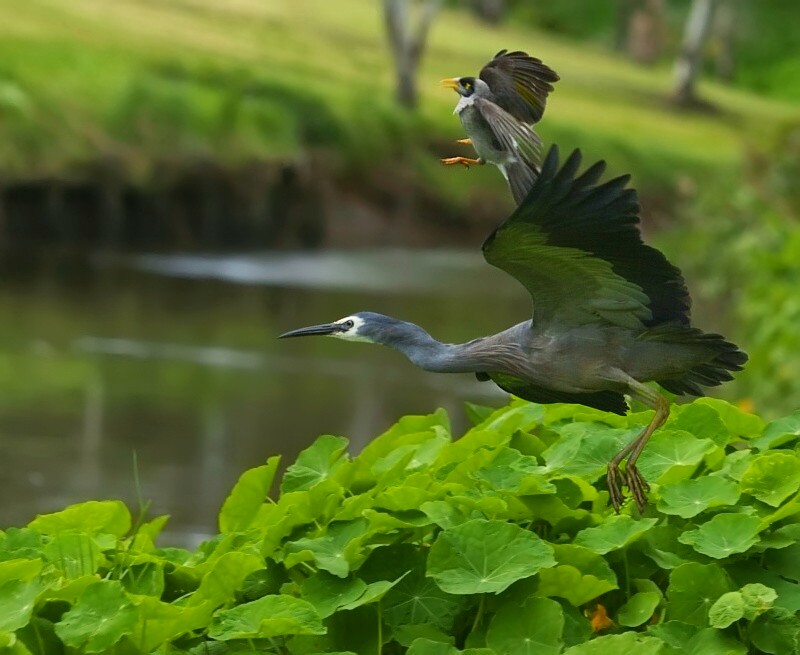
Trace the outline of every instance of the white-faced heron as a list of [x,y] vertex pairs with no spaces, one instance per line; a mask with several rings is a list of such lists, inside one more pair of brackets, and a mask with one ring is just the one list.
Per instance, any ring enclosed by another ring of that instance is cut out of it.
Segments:
[[[497,334],[460,344],[441,344],[419,326],[376,313],[360,312],[334,322],[287,332],[280,337],[322,335],[386,345],[403,353],[416,365],[431,372],[474,373],[481,380],[491,380],[511,394],[537,403],[576,403],[624,415],[627,409],[624,393],[655,409],[655,415],[640,435],[610,460],[607,481],[611,504],[618,512],[622,501],[621,485],[625,481],[641,511],[645,507],[648,485],[636,468],[636,461],[654,430],[665,422],[669,413],[669,400],[643,383],[653,381],[674,394],[702,395],[702,386],[718,386],[744,365],[747,355],[720,335],[705,333],[690,324],[690,298],[681,273],[657,250],[643,243],[638,227],[639,209],[636,191],[626,187],[629,175],[598,183],[606,164],[600,161],[578,175],[581,156],[576,149],[559,169],[558,150],[553,146],[530,192],[511,216],[491,233],[481,247],[487,262],[514,276],[529,292],[534,304],[533,318]],[[618,466],[627,458],[624,475]]]
[[516,202],[521,202],[533,183],[539,167],[541,155],[541,141],[531,126],[540,120],[544,112],[547,95],[553,90],[552,84],[559,79],[558,75],[540,60],[520,51],[510,52],[502,49],[480,72],[479,77],[462,77],[441,80],[440,85],[453,89],[461,96],[455,109],[468,136],[458,143],[472,143],[479,158],[454,157],[441,160],[445,164],[481,165],[488,162],[497,166],[507,180]]

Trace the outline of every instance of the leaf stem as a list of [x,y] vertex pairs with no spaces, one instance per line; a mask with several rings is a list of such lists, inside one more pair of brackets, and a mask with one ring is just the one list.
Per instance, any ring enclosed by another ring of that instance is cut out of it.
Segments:
[[474,632],[481,623],[484,610],[485,602],[485,593],[481,593],[478,608],[472,627],[471,632]]

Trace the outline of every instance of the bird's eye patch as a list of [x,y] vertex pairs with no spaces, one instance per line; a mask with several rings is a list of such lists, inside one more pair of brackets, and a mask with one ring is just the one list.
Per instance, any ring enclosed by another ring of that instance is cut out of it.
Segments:
[[463,83],[463,85],[465,89],[469,89],[472,87],[472,83],[468,81],[467,81]]
[[347,330],[351,329],[354,325],[354,321],[352,320],[348,320],[341,323],[341,326]]

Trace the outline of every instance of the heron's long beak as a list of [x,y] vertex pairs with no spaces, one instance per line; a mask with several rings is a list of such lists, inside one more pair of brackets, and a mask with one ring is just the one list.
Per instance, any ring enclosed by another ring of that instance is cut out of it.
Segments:
[[449,88],[454,90],[458,88],[459,84],[459,78],[447,78],[440,80],[439,87]]
[[306,336],[319,335],[329,335],[345,331],[348,329],[337,323],[328,323],[301,328],[290,331],[280,335],[278,338],[285,338]]

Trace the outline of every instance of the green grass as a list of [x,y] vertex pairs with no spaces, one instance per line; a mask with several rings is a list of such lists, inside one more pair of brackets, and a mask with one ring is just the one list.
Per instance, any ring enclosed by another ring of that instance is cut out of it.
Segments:
[[501,190],[497,176],[485,171],[470,173],[439,168],[436,158],[461,151],[448,141],[462,135],[452,111],[455,95],[436,86],[438,78],[474,72],[501,47],[523,48],[541,57],[562,75],[540,130],[545,140],[583,148],[593,157],[608,157],[614,170],[635,170],[638,184],[665,188],[682,172],[700,173],[737,166],[745,143],[758,143],[796,113],[796,107],[712,85],[703,85],[702,94],[717,106],[718,112],[698,115],[676,112],[666,102],[671,77],[668,69],[645,70],[595,48],[530,30],[485,27],[460,12],[445,11],[434,25],[420,78],[421,106],[416,114],[407,114],[393,104],[391,63],[385,41],[379,2],[364,0],[127,0],[31,0],[0,10],[0,171],[23,177],[63,173],[81,164],[112,157],[123,162],[131,175],[147,177],[156,161],[211,157],[233,165],[253,159],[287,159],[312,148],[337,151],[345,165],[364,171],[382,161],[381,171],[390,171],[392,158],[413,162],[409,168],[455,202],[462,199],[464,180]]

